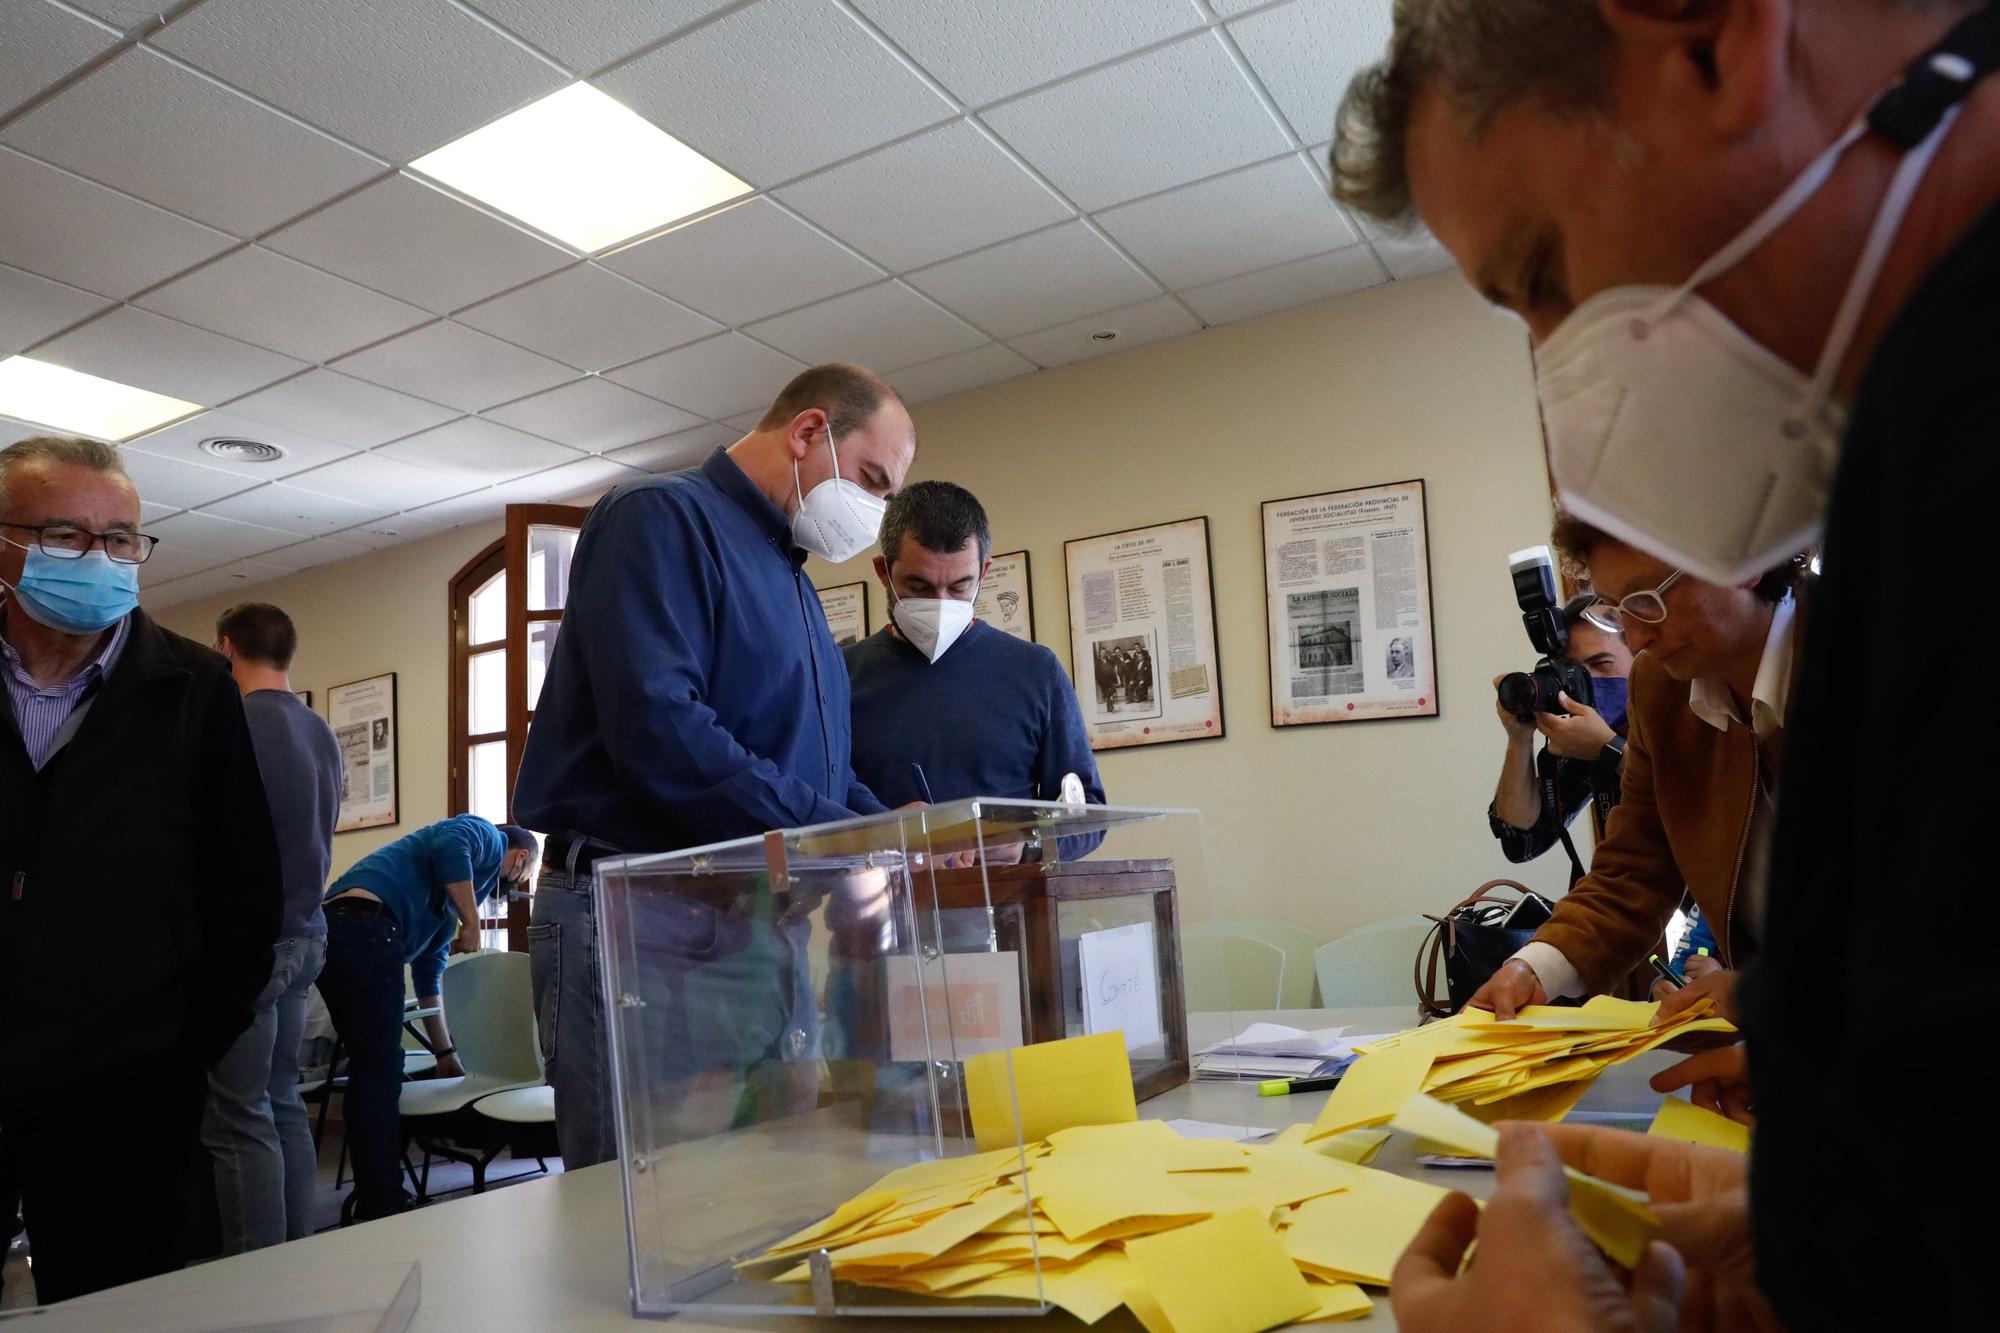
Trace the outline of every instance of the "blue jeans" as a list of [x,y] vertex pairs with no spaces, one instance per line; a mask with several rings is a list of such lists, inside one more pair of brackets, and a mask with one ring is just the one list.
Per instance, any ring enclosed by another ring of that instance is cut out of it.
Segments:
[[202,1124],[202,1141],[212,1155],[225,1253],[236,1254],[311,1235],[312,1202],[316,1184],[317,1160],[299,1087],[298,1059],[310,989],[320,973],[327,949],[324,936],[283,938],[276,943],[271,979],[256,1001],[252,1023],[208,1073],[208,1096]]
[[400,1213],[409,1206],[400,1179],[403,1142],[399,1103],[403,1076],[402,1025],[405,962],[402,932],[392,915],[329,911],[325,965],[318,982],[347,1060],[348,1085],[343,1107],[355,1183],[355,1219],[360,1220]]
[[[816,1099],[819,1034],[807,954],[811,920],[774,921],[724,910],[671,892],[635,895],[631,918],[643,975],[629,983],[645,1002],[631,1035],[642,1054],[652,1103],[648,1119],[665,1142],[697,1137],[811,1108]],[[529,941],[539,1031],[548,1079],[554,1088],[559,1142],[567,1168],[612,1160],[618,1149],[603,989],[603,968],[590,877],[543,869],[535,896]]]

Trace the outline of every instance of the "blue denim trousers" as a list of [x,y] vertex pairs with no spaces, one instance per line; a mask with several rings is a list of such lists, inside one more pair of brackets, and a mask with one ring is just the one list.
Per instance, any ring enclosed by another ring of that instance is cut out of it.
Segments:
[[403,1078],[402,1023],[405,968],[402,933],[394,918],[386,913],[372,915],[329,911],[326,959],[318,984],[346,1055],[348,1082],[343,1111],[355,1182],[355,1219],[362,1220],[403,1212],[409,1205],[400,1178],[403,1141],[399,1105]]
[[208,1095],[202,1123],[202,1140],[212,1157],[225,1253],[235,1254],[309,1236],[318,1162],[300,1093],[298,1058],[311,987],[321,972],[327,946],[324,936],[282,938],[275,944],[272,977],[256,1001],[252,1023],[208,1073]]

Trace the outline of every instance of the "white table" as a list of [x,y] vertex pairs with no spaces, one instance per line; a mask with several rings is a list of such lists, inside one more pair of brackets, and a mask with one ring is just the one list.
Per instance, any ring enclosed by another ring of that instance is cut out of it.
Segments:
[[[413,1328],[504,1333],[562,1329],[569,1333],[642,1328],[630,1315],[626,1240],[621,1185],[615,1165],[601,1165],[445,1203],[118,1288],[119,1296],[411,1260],[421,1264],[422,1300]],[[1249,1086],[1193,1083],[1143,1103],[1140,1114],[1150,1118],[1185,1118],[1277,1128],[1316,1116],[1326,1093],[1262,1098]],[[1660,1098],[1646,1087],[1646,1077],[1678,1057],[1653,1053],[1614,1068],[1600,1078],[1578,1110],[1650,1115]],[[1237,1027],[1255,1019],[1309,1028],[1351,1024],[1355,1033],[1396,1030],[1414,1023],[1411,1009],[1304,1011],[1234,1015]],[[774,1328],[800,1333],[852,1333],[862,1322],[787,1316],[741,1319],[681,1315],[666,1326],[679,1333]],[[1493,1186],[1488,1170],[1429,1170],[1412,1159],[1405,1139],[1387,1144],[1372,1165],[1486,1197]],[[1058,1311],[1040,1322],[1011,1318],[897,1320],[897,1327],[946,1333],[1029,1333],[1034,1329],[1082,1327]],[[1394,1328],[1387,1300],[1379,1297],[1368,1327]],[[1126,1333],[1139,1325],[1121,1312],[1096,1327]]]

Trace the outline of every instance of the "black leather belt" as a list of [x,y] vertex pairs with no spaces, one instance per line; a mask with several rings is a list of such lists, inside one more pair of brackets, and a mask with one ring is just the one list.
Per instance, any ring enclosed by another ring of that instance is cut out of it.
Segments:
[[328,914],[379,915],[387,914],[389,910],[386,904],[378,900],[357,895],[347,895],[325,903],[323,910]]
[[543,871],[556,871],[579,877],[588,876],[597,861],[624,855],[617,849],[591,838],[569,838],[559,835],[551,835],[545,841],[542,859]]

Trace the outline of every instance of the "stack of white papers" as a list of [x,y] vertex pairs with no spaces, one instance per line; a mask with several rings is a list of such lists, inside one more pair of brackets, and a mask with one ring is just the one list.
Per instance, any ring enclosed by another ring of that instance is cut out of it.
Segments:
[[1287,1079],[1321,1076],[1340,1072],[1356,1057],[1356,1045],[1379,1039],[1376,1033],[1347,1039],[1347,1026],[1308,1031],[1274,1023],[1253,1023],[1236,1036],[1197,1052],[1196,1077],[1212,1079]]

